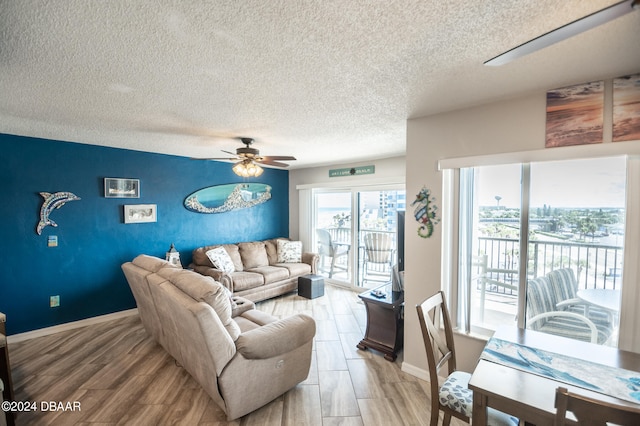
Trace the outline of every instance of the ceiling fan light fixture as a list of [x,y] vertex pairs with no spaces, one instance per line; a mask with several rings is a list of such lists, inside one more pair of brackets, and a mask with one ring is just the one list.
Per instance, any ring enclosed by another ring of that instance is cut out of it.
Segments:
[[232,168],[233,171],[236,175],[247,178],[248,177],[256,177],[260,176],[263,172],[263,168],[251,160],[244,160],[235,164]]
[[500,66],[519,58],[542,49],[608,22],[640,8],[640,0],[624,0],[553,30],[522,44],[507,51],[485,62],[484,65],[491,66]]

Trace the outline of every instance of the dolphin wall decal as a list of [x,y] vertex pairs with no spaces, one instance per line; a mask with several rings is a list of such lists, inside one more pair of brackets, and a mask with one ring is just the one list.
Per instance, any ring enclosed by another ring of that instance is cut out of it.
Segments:
[[49,225],[55,227],[59,226],[52,220],[48,218],[53,209],[57,209],[64,205],[67,202],[77,200],[81,198],[70,192],[57,192],[55,193],[43,192],[38,193],[43,197],[44,201],[40,211],[40,219],[36,229],[37,234],[41,235],[43,228]]

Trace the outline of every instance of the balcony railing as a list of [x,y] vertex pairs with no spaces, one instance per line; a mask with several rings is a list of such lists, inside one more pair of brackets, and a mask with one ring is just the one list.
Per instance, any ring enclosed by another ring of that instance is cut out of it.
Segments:
[[[593,243],[534,241],[529,241],[529,255],[527,271],[528,278],[534,278],[543,275],[552,270],[562,268],[572,268],[576,274],[579,289],[595,288],[614,289],[619,289],[622,283],[622,271],[623,247]],[[488,261],[488,273],[490,278],[510,284],[517,284],[520,260],[519,253],[519,243],[518,239],[485,237],[479,237],[479,250],[481,254],[486,254]],[[514,296],[516,291],[500,287],[486,290]]]

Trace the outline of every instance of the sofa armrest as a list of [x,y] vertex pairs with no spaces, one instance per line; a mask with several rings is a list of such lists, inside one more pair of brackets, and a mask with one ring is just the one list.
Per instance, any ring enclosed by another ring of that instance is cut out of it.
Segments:
[[311,273],[316,275],[317,271],[320,257],[319,254],[315,253],[302,253],[301,261],[304,263],[309,264],[311,267]]
[[249,310],[255,309],[255,303],[245,298],[237,296],[232,296],[233,303],[234,301],[236,305],[232,310],[231,318],[234,318],[241,315],[245,312]]
[[233,286],[233,281],[231,276],[227,273],[218,269],[207,266],[198,265],[190,264],[190,268],[202,275],[209,276],[220,283],[232,292],[234,291]]
[[252,330],[242,333],[236,341],[236,345],[237,351],[247,359],[266,359],[287,353],[309,342],[315,336],[316,328],[315,321],[310,316],[303,314],[298,314],[274,322]]

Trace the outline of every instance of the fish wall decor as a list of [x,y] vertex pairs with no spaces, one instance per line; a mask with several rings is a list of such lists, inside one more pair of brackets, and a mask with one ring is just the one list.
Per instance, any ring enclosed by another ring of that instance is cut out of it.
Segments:
[[432,202],[436,199],[432,197],[429,189],[423,187],[416,197],[416,200],[413,201],[412,206],[417,205],[414,211],[415,218],[421,225],[418,230],[418,235],[423,238],[428,238],[433,234],[434,226],[440,221],[436,216],[437,206]]
[[55,227],[59,225],[49,218],[50,213],[55,209],[58,209],[63,206],[66,202],[78,200],[81,198],[70,192],[57,192],[55,193],[43,192],[38,193],[43,197],[44,201],[40,210],[40,219],[36,229],[37,234],[41,236],[42,230],[49,225]]

